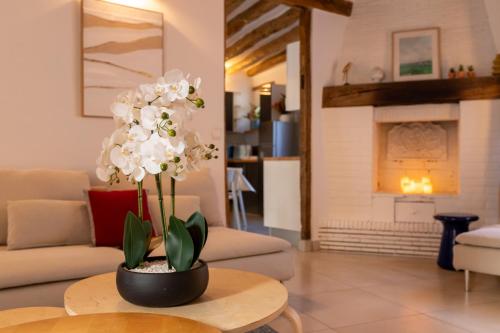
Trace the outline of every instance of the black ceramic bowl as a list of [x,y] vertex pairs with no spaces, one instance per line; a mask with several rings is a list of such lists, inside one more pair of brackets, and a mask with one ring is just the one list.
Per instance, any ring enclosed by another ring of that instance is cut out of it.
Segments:
[[[166,273],[145,273],[131,272],[125,268],[125,263],[120,264],[117,269],[116,280],[117,289],[123,298],[133,304],[148,307],[170,307],[185,304],[193,301],[202,295],[205,291],[208,285],[209,275],[207,264],[200,260],[189,271]],[[149,257],[147,261],[165,260],[165,257]]]

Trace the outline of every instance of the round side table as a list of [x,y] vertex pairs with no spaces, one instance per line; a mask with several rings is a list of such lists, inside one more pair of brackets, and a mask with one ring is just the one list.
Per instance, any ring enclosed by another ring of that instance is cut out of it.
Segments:
[[456,270],[453,266],[453,247],[455,243],[455,237],[460,234],[469,230],[469,224],[479,219],[478,215],[463,213],[441,213],[434,216],[435,219],[440,221],[443,225],[443,231],[441,241],[439,254],[437,263],[441,268],[449,270]]
[[209,284],[205,293],[197,300],[189,304],[175,307],[163,308],[151,308],[134,305],[122,299],[116,288],[116,273],[111,273],[94,276],[75,283],[66,290],[64,298],[65,308],[69,315],[77,315],[97,313],[121,313],[126,312],[164,314],[185,318],[197,321],[219,329],[224,332],[246,332],[267,324],[279,316],[282,315],[289,320],[297,333],[302,333],[302,326],[300,317],[288,304],[288,290],[278,281],[259,274],[231,269],[209,268]]
[[115,333],[132,333],[139,332],[162,333],[175,333],[179,332],[192,333],[222,333],[217,329],[204,324],[183,318],[161,315],[138,313],[114,313],[112,314],[97,314],[57,318],[38,321],[8,327],[0,330],[1,333],[32,333],[36,332],[51,333]]

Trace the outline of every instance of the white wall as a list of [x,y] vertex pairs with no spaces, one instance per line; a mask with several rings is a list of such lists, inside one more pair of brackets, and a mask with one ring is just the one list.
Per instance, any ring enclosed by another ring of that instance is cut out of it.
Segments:
[[494,39],[497,53],[500,53],[500,1],[496,0],[484,0],[485,5],[487,14],[489,19],[490,29]]
[[322,108],[322,92],[323,86],[333,85],[333,77],[334,69],[339,65],[337,60],[343,41],[344,35],[348,20],[346,17],[317,10],[313,10],[312,17],[311,57],[312,89],[311,88],[312,129],[311,133],[312,147],[312,201],[311,216],[312,238],[317,240],[318,229],[328,212],[329,203],[329,199],[326,195],[328,187],[326,176],[328,167],[327,163],[328,155],[325,154],[325,143],[326,138],[332,129],[322,126],[329,120],[330,112]]
[[340,64],[336,71],[335,82],[340,83],[342,67],[349,61],[353,64],[349,77],[349,82],[353,83],[370,82],[370,73],[374,66],[379,66],[386,71],[386,80],[392,81],[391,48],[392,43],[391,34],[395,31],[433,27],[441,27],[441,70],[442,76],[446,76],[450,67],[462,64],[475,66],[476,72],[480,75],[491,75],[491,65],[496,53],[485,7],[484,2],[479,0],[367,0],[355,0],[353,9],[353,13],[349,20],[341,55],[339,60]]
[[[81,118],[80,71],[80,2],[73,0],[17,0],[0,2],[0,38],[2,45],[0,56],[0,104],[3,110],[0,125],[0,167],[27,168],[35,167],[81,169],[88,170],[95,184],[95,162],[102,139],[112,131],[113,125],[110,119]],[[222,0],[205,1],[201,0],[146,0],[138,1],[113,1],[164,12],[165,21],[165,69],[180,68],[204,79],[203,92],[208,107],[197,115],[193,124],[205,139],[219,146],[223,155],[223,101],[224,17]],[[210,221],[225,222],[224,157],[211,161],[206,169],[179,186],[179,192],[202,195],[202,209]]]

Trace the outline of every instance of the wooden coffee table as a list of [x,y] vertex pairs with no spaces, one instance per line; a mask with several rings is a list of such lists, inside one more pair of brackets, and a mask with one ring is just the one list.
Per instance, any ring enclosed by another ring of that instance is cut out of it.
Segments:
[[25,307],[21,308],[18,308],[0,311],[0,328],[27,323],[28,322],[37,321],[67,316],[65,309],[60,307]]
[[65,293],[65,308],[69,315],[77,315],[99,313],[119,313],[126,312],[163,314],[191,319],[217,328],[224,332],[246,332],[266,324],[270,322],[282,314],[290,321],[296,333],[302,333],[302,324],[299,316],[288,304],[288,291],[279,281],[259,274],[229,269],[210,268],[210,278],[208,288],[204,295],[194,302],[187,305],[167,308],[152,308],[137,306],[130,303],[121,298],[116,288],[115,281],[115,273],[102,274],[79,281],[69,287]]
[[180,332],[193,333],[221,333],[221,331],[213,327],[188,319],[170,316],[140,313],[113,313],[111,314],[96,314],[56,318],[27,323],[0,329],[0,333],[69,333],[133,333],[138,332],[161,333],[176,333]]

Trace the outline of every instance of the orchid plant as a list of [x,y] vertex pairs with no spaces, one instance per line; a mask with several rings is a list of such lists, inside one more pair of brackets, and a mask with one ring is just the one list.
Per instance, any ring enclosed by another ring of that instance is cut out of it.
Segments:
[[[207,222],[200,212],[196,212],[185,222],[175,217],[175,182],[185,179],[188,173],[199,169],[204,161],[216,159],[218,149],[212,144],[203,144],[198,134],[190,129],[188,125],[193,113],[204,108],[205,104],[199,93],[201,81],[199,77],[190,82],[189,75],[185,75],[179,70],[173,70],[168,72],[154,83],[140,85],[138,89],[120,94],[110,108],[115,122],[115,129],[109,138],[105,138],[102,144],[102,149],[97,161],[98,166],[96,172],[99,179],[110,184],[120,182],[120,173],[126,176],[129,181],[137,185],[138,201],[138,217],[130,211],[125,220],[124,249],[127,268],[131,269],[140,265],[147,256],[152,232],[151,222],[143,220],[142,203],[143,181],[148,174],[155,177],[161,216],[163,241],[169,267],[173,267],[177,271],[189,270],[197,260],[207,238]],[[172,209],[167,229],[166,216],[163,200],[162,175],[170,178]]]

